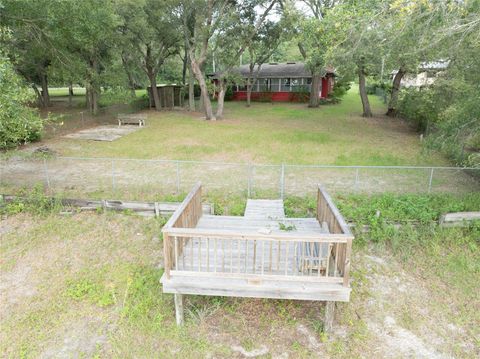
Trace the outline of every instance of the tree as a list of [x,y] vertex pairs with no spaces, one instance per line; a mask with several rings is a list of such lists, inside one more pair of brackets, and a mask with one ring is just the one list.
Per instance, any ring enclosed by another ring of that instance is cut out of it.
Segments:
[[[277,1],[252,0],[238,3],[227,0],[216,1],[212,0],[183,0],[181,6],[180,11],[182,15],[184,31],[186,35],[186,40],[192,71],[200,86],[206,118],[208,120],[215,119],[211,102],[208,95],[208,88],[204,70],[204,65],[211,50],[210,46],[214,38],[215,47],[222,50],[217,51],[222,68],[217,83],[218,88],[217,97],[218,101],[217,106],[216,118],[221,119],[223,115],[223,104],[228,78],[231,74],[231,70],[238,64],[238,60],[257,31]],[[258,15],[255,7],[265,6]],[[189,22],[193,21],[193,27]]]
[[365,117],[373,117],[366,89],[366,76],[377,73],[384,49],[385,40],[385,36],[382,29],[379,24],[384,11],[382,0],[367,0],[369,1],[356,2],[354,1],[337,5],[328,16],[332,29],[330,33],[334,34],[334,40],[328,50],[328,60],[335,63],[340,72],[349,73],[354,72],[358,78],[359,90],[363,111],[362,115]]
[[326,60],[327,53],[332,40],[331,28],[328,19],[328,12],[333,9],[337,2],[333,0],[305,0],[303,1],[312,12],[313,17],[303,17],[299,16],[297,21],[300,23],[298,34],[298,47],[304,59],[312,74],[312,81],[309,100],[309,107],[319,107],[319,102],[322,78],[325,74]]
[[32,109],[29,104],[33,97],[25,83],[16,73],[9,59],[0,51],[0,145],[0,149],[4,150],[15,147],[16,145],[26,143],[38,139],[40,136],[43,125],[42,121],[36,110]]
[[[2,15],[0,18],[1,25],[7,26],[11,31],[13,35],[3,39],[2,43],[5,47],[10,58],[17,72],[23,76],[28,83],[30,83],[37,96],[39,104],[43,107],[49,107],[50,101],[48,87],[48,72],[54,56],[54,47],[51,36],[52,26],[50,11],[55,4],[51,1],[47,0],[28,0],[22,1],[8,0],[4,0]],[[41,91],[38,90],[37,86],[41,86]]]
[[288,25],[283,21],[276,22],[270,21],[266,21],[260,28],[249,43],[247,47],[247,52],[249,56],[249,74],[247,78],[247,107],[250,107],[251,99],[252,86],[257,81],[258,75],[262,65],[268,61],[284,39],[285,29]]
[[112,0],[99,2],[95,0],[62,0],[52,10],[58,20],[55,24],[57,37],[57,42],[68,58],[65,64],[67,67],[71,63],[78,63],[80,68],[75,67],[75,71],[79,71],[83,75],[86,92],[86,101],[88,110],[95,115],[99,112],[99,98],[105,69],[109,67],[113,58],[116,30],[119,24],[119,20],[114,11]]
[[408,3],[404,2],[395,1],[390,4],[386,10],[380,25],[384,30],[386,40],[385,47],[385,59],[386,66],[397,70],[392,82],[392,87],[386,115],[392,117],[396,116],[398,99],[402,78],[408,73],[415,73],[421,61],[438,60],[436,48],[431,46],[431,42],[434,33],[438,31],[439,27],[442,23],[442,15],[429,3],[418,0],[409,0]]
[[159,71],[164,64],[166,59],[173,55],[178,53],[180,37],[174,23],[174,19],[172,13],[173,8],[171,2],[167,1],[147,0],[118,0],[116,9],[118,14],[121,19],[121,23],[119,27],[122,41],[122,60],[128,63],[127,59],[132,62],[136,62],[143,70],[147,76],[151,87],[156,110],[161,110],[161,105],[157,90],[157,79]]

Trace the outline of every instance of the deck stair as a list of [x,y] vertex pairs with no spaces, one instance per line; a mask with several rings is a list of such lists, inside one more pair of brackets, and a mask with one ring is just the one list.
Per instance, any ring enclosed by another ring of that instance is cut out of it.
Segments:
[[285,218],[284,205],[283,200],[248,199],[244,215],[245,218],[252,219],[272,219],[272,220]]

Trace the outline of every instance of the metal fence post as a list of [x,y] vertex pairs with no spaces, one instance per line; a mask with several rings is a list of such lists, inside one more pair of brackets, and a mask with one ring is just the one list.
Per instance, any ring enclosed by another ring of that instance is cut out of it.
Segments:
[[432,184],[433,177],[434,173],[434,169],[432,166],[430,173],[429,181],[428,186],[428,193],[430,193],[431,192]]
[[43,161],[45,175],[47,186],[49,191],[51,191],[50,178],[49,178],[47,162],[45,157],[44,156]]
[[355,173],[355,181],[354,186],[356,192],[358,190],[359,180],[359,169],[357,166]]
[[112,191],[115,191],[115,162],[113,159],[111,162],[112,179]]
[[247,199],[251,197],[251,165],[247,165]]
[[284,195],[285,177],[285,166],[282,162],[281,168],[280,185],[280,195],[281,199],[284,199]]
[[180,170],[179,161],[176,161],[176,191],[178,195],[180,192]]

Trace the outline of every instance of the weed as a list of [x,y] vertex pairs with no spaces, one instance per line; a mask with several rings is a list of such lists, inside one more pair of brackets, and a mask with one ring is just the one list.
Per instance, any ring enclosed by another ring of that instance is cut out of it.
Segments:
[[277,223],[279,224],[279,229],[282,231],[292,231],[296,230],[296,226],[294,225],[287,225],[281,222]]

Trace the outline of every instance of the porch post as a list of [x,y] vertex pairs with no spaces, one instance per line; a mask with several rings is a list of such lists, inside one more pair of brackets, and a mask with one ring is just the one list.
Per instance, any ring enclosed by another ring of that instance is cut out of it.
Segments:
[[183,295],[181,294],[174,294],[175,309],[176,317],[176,322],[178,326],[179,326],[183,325],[184,321],[184,316],[183,299]]
[[325,310],[324,331],[325,333],[329,333],[332,331],[333,327],[335,303],[334,301],[327,301],[326,303]]

